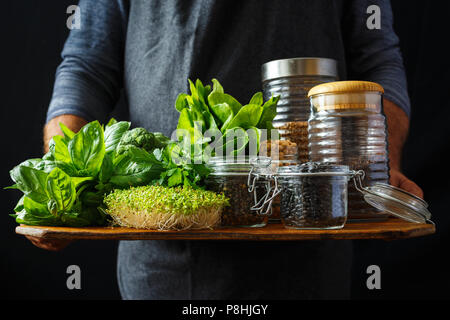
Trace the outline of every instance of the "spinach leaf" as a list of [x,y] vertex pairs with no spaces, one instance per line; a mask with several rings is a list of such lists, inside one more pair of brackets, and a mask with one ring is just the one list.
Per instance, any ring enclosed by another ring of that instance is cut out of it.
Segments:
[[244,155],[245,149],[249,141],[248,134],[240,126],[235,128],[226,130],[222,140],[223,145],[218,145],[217,150],[221,153],[225,155],[233,155],[237,156],[240,155]]
[[260,106],[263,105],[263,96],[262,92],[258,92],[254,94],[249,103],[250,104],[255,104]]
[[188,95],[184,93],[180,93],[177,97],[175,104],[175,107],[177,111],[181,112],[183,109],[188,107],[188,102],[186,99],[186,98]]
[[213,106],[219,104],[227,103],[230,107],[235,115],[238,113],[242,106],[235,98],[228,94],[222,93],[217,91],[215,92],[213,91],[208,97],[208,101],[210,106]]
[[248,140],[248,145],[249,151],[248,149],[249,154],[254,154],[254,155],[258,154],[260,147],[261,135],[261,131],[259,128],[255,127],[251,127],[247,130]]
[[258,128],[265,129],[269,129],[267,130],[273,129],[273,127],[272,122],[275,117],[277,113],[277,104],[279,100],[280,96],[275,96],[277,97],[271,97],[263,106],[263,111],[261,115],[260,119],[257,125]]
[[213,84],[213,88],[212,92],[224,93],[224,90],[222,86],[218,80],[214,78],[215,79],[212,79]]
[[226,103],[220,103],[222,104],[217,104],[213,106],[211,106],[211,111],[214,116],[218,121],[219,124],[222,125],[229,121],[233,118],[234,114],[233,111],[230,106]]
[[255,104],[249,104],[242,107],[232,120],[226,127],[222,127],[222,132],[228,128],[230,129],[240,127],[244,129],[248,129],[248,128],[257,126],[264,108],[260,106]]

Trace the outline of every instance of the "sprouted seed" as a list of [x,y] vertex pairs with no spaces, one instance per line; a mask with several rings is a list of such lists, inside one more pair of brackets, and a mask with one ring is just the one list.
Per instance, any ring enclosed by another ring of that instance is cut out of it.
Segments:
[[171,188],[160,186],[142,186],[140,187],[132,187],[128,189],[116,189],[106,196],[104,201],[107,207],[106,211],[113,219],[116,224],[120,226],[149,229],[166,230],[210,229],[220,225],[222,209],[229,204],[228,200],[223,194],[219,194],[209,191],[187,187],[179,187]]

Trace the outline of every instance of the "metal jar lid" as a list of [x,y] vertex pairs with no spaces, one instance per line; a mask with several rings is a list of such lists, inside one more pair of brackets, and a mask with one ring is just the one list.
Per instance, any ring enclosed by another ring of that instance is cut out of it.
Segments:
[[338,76],[337,61],[329,58],[306,57],[304,58],[293,58],[270,61],[262,65],[262,81],[265,81],[283,77],[306,76],[325,76],[336,77]]

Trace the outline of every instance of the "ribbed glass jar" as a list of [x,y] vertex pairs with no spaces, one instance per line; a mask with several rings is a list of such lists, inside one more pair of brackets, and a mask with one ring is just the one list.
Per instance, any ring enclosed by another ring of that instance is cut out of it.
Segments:
[[[311,161],[331,163],[339,165],[348,165],[351,170],[364,170],[365,174],[364,184],[369,187],[377,183],[389,183],[389,171],[385,117],[382,112],[382,100],[383,88],[376,83],[359,81],[340,81],[317,86],[310,90],[309,95],[311,99],[311,115],[308,122],[309,142],[309,154]],[[367,204],[362,195],[351,183],[348,191],[349,213],[349,220],[385,219],[387,215],[380,214],[379,210]]]
[[276,60],[262,65],[263,91],[265,100],[270,99],[271,96],[281,96],[277,106],[277,115],[273,122],[274,127],[278,129],[281,140],[289,140],[297,145],[298,151],[298,155],[300,162],[308,162],[308,119],[310,115],[310,102],[307,96],[309,90],[316,85],[323,83],[337,80],[337,63],[334,59],[320,58],[294,58],[290,59]]

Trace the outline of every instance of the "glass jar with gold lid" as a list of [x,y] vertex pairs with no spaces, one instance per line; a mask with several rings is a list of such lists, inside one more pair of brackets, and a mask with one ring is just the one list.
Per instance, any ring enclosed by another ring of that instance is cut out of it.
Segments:
[[[383,112],[382,99],[384,89],[378,83],[363,81],[340,81],[322,84],[314,87],[308,93],[311,103],[311,115],[308,122],[309,154],[311,161],[330,163],[349,166],[351,170],[364,170],[366,174],[365,185],[371,186],[377,183],[388,183],[389,177],[386,124]],[[367,204],[360,193],[350,184],[348,194],[349,219],[382,219],[388,216],[380,214],[379,210]]]

